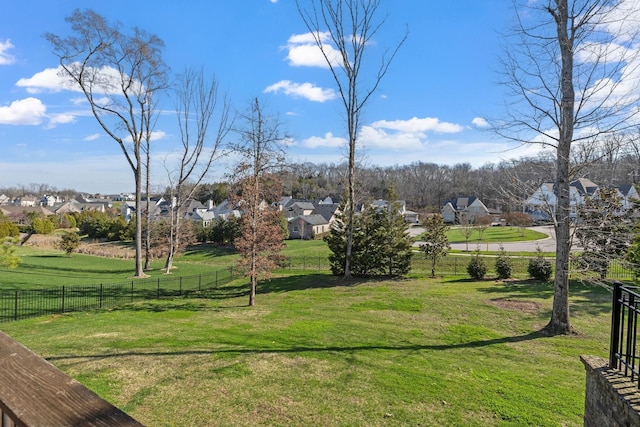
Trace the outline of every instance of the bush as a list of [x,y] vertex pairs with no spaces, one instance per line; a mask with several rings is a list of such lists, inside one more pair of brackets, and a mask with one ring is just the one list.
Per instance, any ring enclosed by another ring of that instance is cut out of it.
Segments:
[[18,227],[14,224],[8,221],[4,221],[0,220],[0,240],[2,240],[7,237],[19,237],[20,232]]
[[478,251],[471,259],[467,267],[467,271],[471,278],[476,279],[481,279],[485,276],[487,269],[483,259],[480,257]]
[[528,272],[531,278],[544,282],[549,281],[552,273],[552,266],[550,261],[544,258],[540,249],[541,248],[537,248],[537,253],[536,257],[529,260],[528,268]]
[[75,232],[65,232],[61,237],[61,239],[58,244],[58,248],[64,251],[70,258],[72,252],[79,247],[80,243],[80,236]]
[[507,279],[511,277],[512,273],[512,268],[511,261],[502,247],[500,247],[500,252],[496,259],[495,266],[496,274],[499,279]]

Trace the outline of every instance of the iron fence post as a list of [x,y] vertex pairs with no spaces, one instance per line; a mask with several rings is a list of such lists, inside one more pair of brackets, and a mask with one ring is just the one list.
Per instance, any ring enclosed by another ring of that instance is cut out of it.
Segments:
[[65,287],[63,284],[62,289],[62,296],[61,309],[61,313],[64,313],[65,311]]
[[18,307],[19,291],[17,290],[15,291],[14,310],[14,320],[18,320]]
[[614,284],[612,300],[612,314],[611,325],[610,346],[609,367],[617,369],[618,365],[616,354],[619,346],[620,325],[621,307],[621,303],[620,301],[622,292],[621,289],[622,284],[617,281]]

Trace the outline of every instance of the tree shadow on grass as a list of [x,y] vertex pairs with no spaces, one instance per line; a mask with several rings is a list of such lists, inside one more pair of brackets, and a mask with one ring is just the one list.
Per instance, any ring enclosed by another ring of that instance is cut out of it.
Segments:
[[212,258],[220,256],[227,256],[237,254],[237,251],[231,246],[220,245],[210,244],[202,244],[198,245],[190,246],[181,254],[184,256],[196,256],[206,258]]
[[275,292],[284,292],[311,289],[329,288],[343,286],[353,286],[363,282],[364,280],[353,279],[351,280],[344,280],[340,277],[326,274],[306,274],[304,275],[296,275],[273,278],[267,281],[260,282],[258,285],[258,294],[265,294]]
[[338,353],[342,352],[349,353],[373,351],[404,351],[409,352],[432,351],[448,351],[452,350],[481,348],[490,346],[529,341],[550,337],[542,331],[534,331],[527,334],[452,344],[445,344],[423,345],[418,344],[406,345],[365,345],[343,346],[309,346],[297,345],[277,347],[261,348],[234,347],[208,350],[162,351],[135,351],[104,354],[74,355],[68,355],[52,356],[45,359],[51,362],[79,359],[103,359],[134,356],[143,357],[170,356],[230,354],[293,354],[316,353]]
[[[52,272],[73,273],[75,277],[80,273],[87,273],[98,274],[102,273],[107,274],[116,274],[131,273],[135,270],[132,262],[132,267],[124,269],[116,269],[105,267],[106,268],[92,269],[84,265],[76,267],[71,267],[67,265],[62,265],[58,266],[50,265],[42,266],[44,265],[34,264],[27,262],[22,262],[18,273],[22,274],[41,275],[48,275]],[[39,255],[38,258],[56,258],[62,260],[69,260],[70,258],[65,255],[44,255],[46,256]]]

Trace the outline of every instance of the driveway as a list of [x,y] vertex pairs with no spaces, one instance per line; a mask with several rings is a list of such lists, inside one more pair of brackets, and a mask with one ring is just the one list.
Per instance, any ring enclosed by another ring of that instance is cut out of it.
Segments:
[[[544,233],[547,237],[537,240],[517,242],[507,242],[502,244],[503,248],[508,252],[535,252],[538,247],[544,252],[555,252],[556,246],[555,232],[553,226],[535,226],[528,229]],[[469,252],[478,248],[483,251],[498,251],[500,248],[500,243],[482,243],[479,245],[474,242],[469,242],[468,246]],[[451,249],[465,251],[468,244],[464,243],[451,243]],[[424,232],[424,228],[420,227],[412,227],[409,231],[412,236],[416,236]],[[421,242],[416,242],[413,246],[419,246]],[[571,249],[577,249],[576,245]]]

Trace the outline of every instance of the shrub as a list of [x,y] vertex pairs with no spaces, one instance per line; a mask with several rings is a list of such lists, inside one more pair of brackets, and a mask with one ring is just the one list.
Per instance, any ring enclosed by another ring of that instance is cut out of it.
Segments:
[[75,232],[66,232],[61,236],[61,239],[58,243],[58,248],[64,251],[70,258],[72,252],[79,247],[80,243],[80,236]]
[[531,278],[544,282],[549,281],[552,273],[552,266],[549,260],[545,259],[540,248],[538,246],[536,256],[529,260],[528,268],[528,272]]
[[7,237],[19,237],[20,231],[19,233],[19,228],[14,224],[8,221],[9,220],[5,221],[0,220],[0,240],[1,240]]
[[512,273],[512,267],[510,258],[507,255],[502,245],[500,248],[500,252],[497,257],[495,263],[495,268],[498,279],[507,279],[511,277]]
[[467,267],[467,271],[471,278],[476,279],[481,279],[485,276],[487,269],[483,259],[479,256],[479,252],[476,250],[476,255],[472,256],[470,261]]

